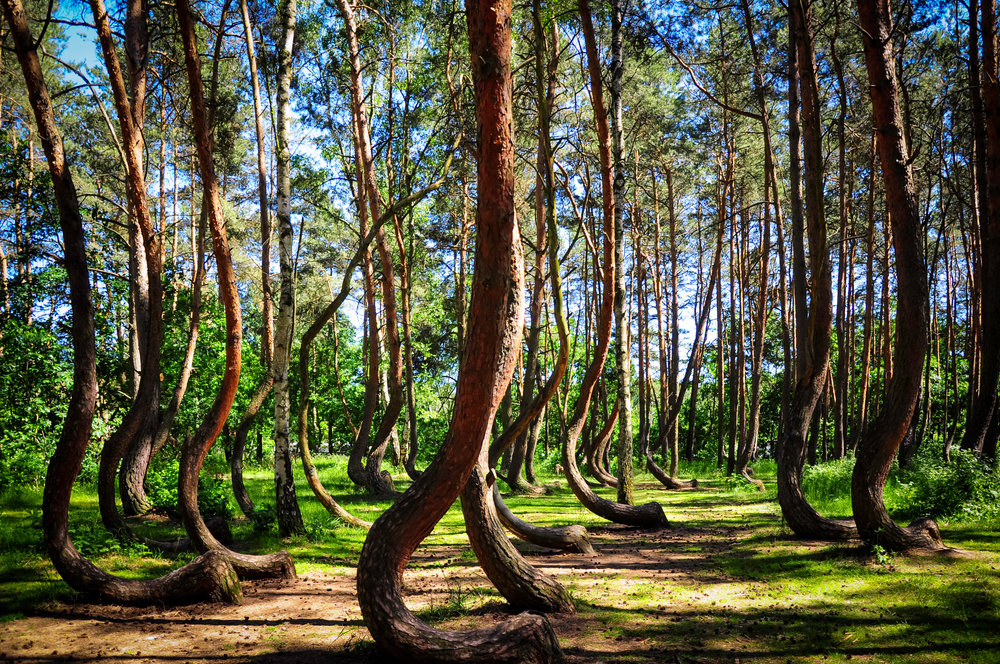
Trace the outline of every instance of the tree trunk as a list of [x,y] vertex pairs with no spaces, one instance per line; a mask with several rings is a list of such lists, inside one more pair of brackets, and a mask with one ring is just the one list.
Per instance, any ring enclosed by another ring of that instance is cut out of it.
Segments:
[[979,394],[970,410],[962,447],[982,456],[985,449],[995,451],[997,444],[995,429],[990,434],[991,422],[996,416],[998,387],[1000,379],[1000,283],[1000,125],[1000,84],[997,79],[998,74],[996,14],[996,0],[982,0],[982,15],[983,68],[982,77],[983,119],[986,129],[985,159],[986,163],[986,192],[979,192],[988,199],[986,218],[980,218],[980,247],[982,274],[980,281],[982,352],[979,380]]
[[162,321],[162,286],[158,252],[153,245],[154,231],[148,203],[141,159],[143,137],[140,129],[136,124],[112,36],[108,14],[101,0],[92,0],[91,5],[112,90],[125,148],[129,205],[139,232],[137,241],[144,249],[148,321],[143,335],[147,351],[143,360],[145,368],[135,400],[119,427],[110,437],[102,451],[98,482],[100,507],[103,521],[112,532],[130,539],[141,539],[151,546],[172,550],[184,547],[182,543],[163,544],[134,535],[119,514],[115,501],[115,477],[119,462],[132,450],[131,463],[124,464],[122,486],[123,508],[135,513],[148,503],[141,488],[149,458],[148,454],[158,423],[160,389],[159,358],[163,338]]
[[865,309],[862,334],[863,340],[861,363],[861,380],[858,394],[856,415],[852,427],[851,446],[852,452],[856,450],[862,434],[867,427],[867,408],[870,384],[872,346],[874,298],[874,257],[875,191],[876,183],[875,172],[876,146],[877,138],[873,133],[872,140],[871,159],[869,167],[868,200],[867,217],[868,215],[865,299]]
[[[679,351],[679,336],[678,265],[677,234],[672,171],[667,167],[666,174],[668,193],[669,230],[671,277],[671,352],[669,378],[670,409],[679,409],[682,398],[678,393],[678,380],[680,356]],[[676,420],[667,423],[668,427],[667,435],[671,452],[670,457],[670,477],[677,479],[679,471],[679,428]]]
[[[623,50],[622,29],[623,9],[621,0],[611,0],[611,58],[609,87],[612,105],[611,122],[611,146],[613,158],[613,198],[615,256],[614,265],[614,284],[615,354],[618,389],[617,401],[620,412],[618,432],[618,474],[617,501],[630,506],[633,502],[633,438],[632,425],[630,315],[627,304],[623,208],[625,199],[625,180],[622,84],[623,74]],[[593,87],[603,85],[601,79],[592,82]]]
[[293,231],[291,213],[290,96],[292,69],[292,48],[296,26],[297,0],[288,0],[281,6],[282,34],[278,59],[276,151],[276,210],[281,280],[272,370],[274,379],[275,425],[274,465],[275,479],[275,504],[279,533],[282,538],[305,532],[295,490],[290,445],[290,399],[288,377],[291,347],[294,336],[295,280],[292,250]]
[[[365,487],[375,495],[394,495],[395,493],[383,478],[380,466],[387,446],[403,407],[404,393],[402,380],[403,368],[401,345],[397,322],[398,318],[395,291],[393,262],[384,230],[379,229],[376,239],[382,270],[382,289],[386,342],[390,363],[388,378],[389,399],[380,424],[366,457],[365,472]],[[345,0],[337,0],[345,25],[351,73],[351,104],[357,130],[356,152],[361,156],[359,164],[364,170],[364,177],[359,172],[359,180],[364,183],[372,219],[377,221],[382,215],[381,195],[376,184],[371,138],[362,92],[361,67],[354,10]],[[373,333],[379,328],[374,320],[370,329]],[[368,379],[377,380],[377,373]],[[373,334],[371,339],[377,339],[377,334]]]
[[200,551],[215,550],[221,552],[242,577],[277,576],[291,579],[296,575],[292,561],[286,551],[264,557],[239,554],[226,549],[209,531],[197,508],[197,484],[203,460],[221,430],[231,408],[237,388],[241,365],[242,321],[235,276],[230,256],[221,203],[215,172],[201,77],[200,59],[188,0],[179,0],[176,4],[179,25],[184,44],[185,60],[191,97],[191,107],[196,146],[201,170],[217,267],[219,288],[226,315],[226,363],[218,393],[211,407],[191,439],[186,441],[182,450],[179,483],[179,502],[185,527],[195,547]]
[[243,481],[243,457],[247,436],[265,399],[273,387],[274,377],[271,370],[274,338],[273,305],[270,282],[270,255],[271,237],[265,156],[265,138],[263,124],[263,114],[254,45],[247,1],[240,0],[240,4],[253,98],[257,152],[258,190],[261,238],[261,275],[263,332],[261,342],[261,363],[266,369],[266,374],[252,397],[236,431],[230,468],[234,494],[241,510],[248,518],[252,518],[255,508]]
[[[130,212],[130,236],[136,279],[130,283],[135,304],[135,316],[138,362],[133,361],[133,368],[139,377],[133,406],[143,409],[140,426],[125,442],[127,446],[119,476],[119,491],[125,516],[133,516],[148,511],[150,504],[143,487],[159,413],[159,380],[145,388],[156,392],[140,395],[143,374],[150,371],[159,377],[159,344],[154,348],[150,346],[151,325],[160,327],[158,335],[162,345],[162,322],[151,319],[159,312],[162,316],[162,283],[160,271],[159,250],[154,245],[153,226],[147,197],[143,163],[146,90],[146,71],[148,63],[148,38],[145,15],[141,0],[128,0],[124,25],[124,41],[129,87],[127,92],[108,24],[103,31],[99,29],[106,67],[120,89],[114,99],[120,122],[124,113],[130,120],[130,128],[122,130],[130,183],[127,193]],[[91,2],[97,24],[109,22],[102,3]],[[154,352],[157,356],[153,366],[146,366]],[[161,298],[159,304],[151,301],[156,297]],[[113,66],[118,74],[110,73]],[[151,274],[155,265],[157,274]]]
[[394,657],[407,661],[432,662],[478,661],[509,662],[549,662],[563,659],[554,632],[544,617],[527,613],[498,626],[462,633],[436,631],[415,617],[402,601],[402,575],[409,557],[451,505],[480,459],[499,403],[513,374],[524,316],[522,263],[519,235],[514,213],[512,109],[511,104],[511,4],[482,5],[470,0],[467,11],[476,100],[479,155],[479,204],[477,210],[478,247],[476,253],[468,337],[459,375],[451,426],[438,456],[403,496],[376,521],[368,535],[358,563],[357,576],[359,605],[375,643]]
[[[611,143],[604,104],[599,61],[588,0],[577,0],[583,27],[591,85],[591,92],[599,142],[602,176],[604,231],[604,259],[602,300],[597,328],[597,340],[592,361],[580,385],[578,399],[568,427],[568,434],[563,444],[561,459],[570,488],[585,507],[603,518],[619,523],[643,527],[665,527],[669,525],[661,506],[654,502],[638,506],[609,501],[598,496],[586,485],[576,465],[576,445],[585,422],[594,388],[603,370],[609,349],[615,296],[614,277],[615,246],[614,221],[615,199],[612,192]],[[557,309],[557,320],[561,314]]]
[[492,489],[493,501],[497,514],[505,528],[522,540],[540,546],[572,553],[582,553],[588,555],[596,555],[585,527],[576,524],[560,528],[539,527],[529,523],[517,517],[505,503],[495,483]]
[[262,383],[257,387],[237,428],[235,435],[230,462],[231,478],[234,496],[238,505],[245,516],[253,521],[255,515],[255,505],[246,488],[243,477],[243,459],[245,452],[247,436],[255,421],[256,416],[271,390],[273,385],[273,375],[268,370]]
[[64,262],[70,289],[70,300],[73,312],[71,327],[74,351],[74,380],[63,428],[47,472],[43,500],[43,531],[45,543],[56,570],[75,590],[110,602],[138,604],[195,601],[242,601],[241,589],[232,569],[219,554],[209,553],[160,579],[145,581],[117,578],[101,570],[82,557],[73,545],[68,533],[68,512],[73,485],[81,467],[90,436],[98,390],[92,297],[87,264],[86,243],[78,200],[36,51],[35,42],[29,31],[25,12],[19,0],[2,0],[3,13],[9,26],[48,164],[60,220],[64,251]]
[[880,136],[878,145],[889,216],[892,224],[898,288],[896,319],[896,365],[886,389],[883,409],[862,438],[852,479],[852,502],[858,533],[867,543],[878,543],[894,551],[916,547],[940,549],[943,545],[936,525],[931,519],[920,519],[904,530],[888,516],[883,499],[884,485],[897,450],[909,427],[919,393],[924,354],[926,349],[928,293],[927,277],[921,247],[921,225],[907,148],[903,134],[898,97],[898,86],[893,65],[893,45],[891,37],[891,14],[887,0],[859,0],[858,6],[876,130]]
[[563,613],[573,613],[575,609],[569,593],[559,582],[549,575],[539,571],[525,560],[509,540],[496,510],[493,494],[495,488],[495,473],[489,470],[488,447],[484,444],[478,463],[473,469],[461,492],[461,505],[470,544],[485,574],[515,610]]
[[761,379],[764,337],[769,310],[767,300],[770,252],[771,198],[773,192],[775,209],[779,226],[782,222],[774,162],[774,152],[771,136],[769,114],[766,103],[766,94],[763,68],[756,41],[752,18],[747,0],[741,0],[748,38],[754,62],[755,90],[758,103],[764,142],[764,199],[761,235],[758,297],[751,363],[751,401],[749,419],[748,440],[736,464],[736,470],[761,489],[765,488],[762,482],[751,477],[748,471],[748,464],[756,455],[760,423]]
[[[827,382],[830,358],[832,311],[832,281],[823,202],[824,194],[819,92],[816,74],[811,10],[793,2],[789,14],[789,78],[793,81],[792,67],[797,71],[802,103],[806,196],[806,232],[809,242],[809,275],[813,284],[810,308],[805,310],[805,250],[802,225],[801,199],[793,195],[793,230],[794,280],[796,288],[796,322],[797,354],[795,388],[783,438],[779,445],[778,468],[778,497],[784,518],[794,532],[800,536],[827,539],[851,538],[856,532],[852,525],[822,517],[809,504],[801,491],[801,477],[808,448],[809,427]],[[790,116],[795,116],[794,101],[790,84]]]
[[846,454],[847,419],[849,343],[853,343],[853,338],[847,335],[847,312],[851,303],[847,291],[849,287],[853,290],[853,285],[847,279],[849,268],[848,240],[849,206],[853,196],[853,159],[848,167],[846,139],[846,120],[848,112],[847,92],[843,70],[838,54],[838,45],[840,30],[840,3],[835,6],[835,27],[830,43],[831,58],[838,85],[839,113],[837,119],[839,207],[837,305],[835,326],[837,337],[837,360],[835,381],[834,430],[833,457],[839,459]]

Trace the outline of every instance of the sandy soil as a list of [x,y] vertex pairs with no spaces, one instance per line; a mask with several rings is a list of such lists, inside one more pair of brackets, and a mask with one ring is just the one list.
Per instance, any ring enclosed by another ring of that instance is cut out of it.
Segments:
[[[239,606],[202,604],[188,607],[141,608],[85,604],[61,605],[0,627],[0,662],[41,663],[68,661],[91,662],[200,664],[219,661],[273,663],[380,662],[389,660],[372,645],[356,601],[354,568],[343,566],[303,575],[293,581],[251,581],[244,584],[245,602]],[[550,552],[517,543],[533,564],[574,586],[575,594],[607,606],[629,609],[630,588],[668,582],[676,588],[700,586],[711,579],[710,560],[713,552],[724,549],[738,533],[722,531],[705,532],[679,528],[652,532],[611,525],[591,532],[599,555],[594,557]],[[505,605],[476,591],[490,587],[481,569],[458,548],[419,549],[405,575],[408,606],[417,612],[431,608],[443,611],[457,603],[473,610],[442,622],[452,630],[487,625],[510,616]],[[550,617],[570,662],[637,661],[676,661],[676,654],[655,648],[651,638],[610,637],[603,624],[581,614]],[[641,601],[648,615],[670,622],[667,597],[661,602]],[[707,604],[723,598],[705,593],[698,598]]]
[[[742,556],[744,552],[730,551],[733,543],[751,535],[748,528],[724,526],[696,530],[679,524],[669,529],[650,531],[611,524],[590,530],[597,556],[552,552],[516,541],[530,562],[567,584],[578,603],[579,613],[549,616],[569,662],[733,662],[750,653],[756,662],[786,661],[786,657],[805,653],[795,639],[761,634],[743,612],[751,601],[756,608],[794,609],[758,584],[727,576],[713,558],[721,553]],[[251,581],[244,584],[245,603],[237,607],[223,604],[143,608],[63,603],[11,623],[0,624],[0,663],[109,662],[124,664],[199,664],[223,662],[286,663],[361,663],[391,661],[372,644],[356,600],[353,561],[330,561],[330,567],[304,574],[294,581]],[[510,617],[510,609],[497,597],[471,552],[452,547],[426,545],[417,550],[405,575],[407,606],[445,628],[459,630],[488,625]]]

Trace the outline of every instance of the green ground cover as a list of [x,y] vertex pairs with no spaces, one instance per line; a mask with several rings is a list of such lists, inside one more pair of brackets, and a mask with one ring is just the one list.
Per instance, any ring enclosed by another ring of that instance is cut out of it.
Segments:
[[[636,501],[661,501],[673,527],[653,534],[609,524],[584,510],[557,476],[541,477],[552,490],[545,496],[511,497],[508,502],[517,514],[539,525],[583,524],[591,531],[598,557],[556,555],[519,543],[521,549],[571,588],[579,615],[553,620],[570,661],[783,661],[1000,662],[1000,535],[996,519],[943,518],[940,523],[945,542],[968,553],[948,556],[895,556],[854,543],[808,542],[794,537],[783,524],[775,497],[772,466],[763,461],[754,468],[769,489],[761,494],[704,466],[683,469],[682,476],[699,476],[701,489],[669,493],[641,474]],[[12,621],[79,600],[49,564],[41,539],[40,489],[20,488],[3,494],[0,509],[0,620]],[[503,612],[502,599],[486,582],[446,582],[451,573],[475,568],[457,503],[421,548],[409,569],[441,575],[448,585],[447,597],[417,609],[431,623],[457,628],[476,626],[484,614]],[[352,572],[365,537],[364,530],[345,527],[327,515],[301,481],[297,486],[308,534],[281,541],[272,530],[261,531],[243,519],[233,520],[233,531],[243,550],[264,552],[284,548],[293,555],[299,574]],[[84,485],[74,493],[72,520],[77,546],[108,572],[139,578],[159,575],[191,559],[190,555],[169,559],[138,546],[118,544],[101,528],[95,492]],[[389,504],[371,501],[351,488],[343,458],[319,457],[321,475],[329,490],[352,512],[372,520]],[[850,501],[824,487],[813,496],[820,510],[834,517],[850,517]],[[258,505],[265,505],[273,481],[269,470],[248,470],[246,484]],[[181,535],[162,519],[143,528],[153,536]],[[374,647],[363,636],[353,647],[363,652]],[[404,474],[393,475],[398,488],[408,485]]]

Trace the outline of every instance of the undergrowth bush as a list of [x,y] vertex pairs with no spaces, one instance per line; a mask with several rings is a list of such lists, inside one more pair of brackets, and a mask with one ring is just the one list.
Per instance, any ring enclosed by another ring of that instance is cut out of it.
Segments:
[[[147,494],[154,508],[163,510],[176,515],[178,508],[178,495],[179,461],[175,459],[150,469],[146,479]],[[228,518],[233,516],[234,510],[229,501],[233,491],[225,480],[202,474],[199,479],[198,488],[198,504],[203,518],[218,516]]]
[[[887,509],[897,518],[912,519],[920,517],[947,518],[976,521],[1000,519],[1000,477],[987,465],[965,450],[954,450],[949,464],[928,450],[916,458],[911,468],[902,470],[894,463],[885,486],[884,498]],[[801,486],[808,500],[820,502],[851,498],[851,481],[855,460],[851,454],[845,458],[805,467]]]
[[804,470],[802,480],[802,488],[805,495],[810,499],[834,499],[844,496],[850,496],[851,488],[851,479],[855,462],[853,455],[848,455],[841,459],[833,460],[811,466],[807,466]]
[[918,457],[912,469],[897,471],[900,488],[905,490],[905,499],[899,500],[897,507],[903,517],[913,518],[927,516],[937,518],[953,518],[961,520],[1000,520],[1000,477],[985,463],[966,450],[952,450],[950,464],[936,458]]

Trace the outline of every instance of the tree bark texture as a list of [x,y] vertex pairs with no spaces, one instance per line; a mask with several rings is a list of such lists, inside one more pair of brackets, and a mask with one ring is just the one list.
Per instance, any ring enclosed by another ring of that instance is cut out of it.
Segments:
[[477,226],[478,235],[467,341],[459,374],[452,421],[445,441],[434,461],[403,495],[373,524],[362,551],[357,572],[359,603],[368,628],[378,646],[400,660],[418,662],[490,661],[495,662],[561,662],[562,655],[551,627],[542,615],[525,614],[495,627],[462,633],[436,631],[417,619],[404,604],[401,591],[403,569],[416,547],[427,536],[458,495],[479,460],[498,406],[513,375],[524,317],[522,256],[514,208],[513,135],[511,99],[511,6],[510,2],[480,3],[470,0],[466,7],[475,87],[479,154]]
[[215,600],[242,601],[241,589],[232,568],[217,554],[208,554],[160,579],[149,581],[121,579],[102,571],[80,555],[73,545],[68,532],[69,504],[74,483],[79,473],[90,437],[97,394],[96,349],[94,333],[94,310],[88,271],[85,234],[77,196],[32,36],[21,0],[2,0],[3,13],[10,29],[50,173],[63,236],[64,262],[70,289],[70,301],[73,312],[71,330],[74,352],[73,386],[62,431],[47,471],[43,499],[43,532],[47,549],[57,571],[76,591],[116,603],[152,603]]
[[[402,409],[404,400],[402,347],[399,335],[393,264],[389,246],[384,230],[379,228],[376,239],[382,270],[382,293],[385,324],[386,345],[389,356],[388,386],[389,398],[380,424],[366,457],[364,485],[375,495],[396,495],[381,474],[381,461]],[[359,175],[359,191],[362,181],[373,221],[382,217],[382,200],[376,182],[371,137],[364,101],[361,74],[361,64],[354,10],[346,0],[337,0],[345,24],[351,73],[351,104],[356,126],[356,151],[360,158],[359,164],[364,170]],[[370,347],[378,342],[377,325],[372,320]],[[377,380],[377,372],[368,379]]]
[[[618,471],[617,502],[629,505],[633,504],[633,448],[631,382],[630,313],[627,305],[624,227],[623,212],[625,197],[625,172],[622,86],[623,72],[623,52],[622,29],[623,9],[621,0],[611,0],[611,60],[609,85],[612,105],[611,122],[611,145],[613,158],[612,175],[615,256],[614,265],[614,284],[615,356],[618,387],[617,401],[620,412],[618,432]],[[603,84],[599,78],[591,83],[594,88]]]
[[589,555],[596,555],[590,540],[588,531],[583,526],[576,524],[560,528],[544,527],[538,527],[523,520],[516,516],[506,503],[495,484],[492,489],[492,497],[497,514],[505,528],[522,540],[538,546],[574,553],[581,553]]
[[981,455],[987,450],[986,457],[995,455],[997,445],[996,434],[990,435],[991,423],[996,416],[1000,375],[1000,125],[1000,84],[997,79],[998,74],[996,12],[996,0],[982,0],[981,10],[982,58],[981,92],[985,133],[985,190],[978,193],[987,199],[985,218],[980,218],[980,236],[982,275],[980,282],[982,351],[978,394],[969,413],[963,447]]
[[[824,197],[820,114],[810,10],[799,3],[792,3],[789,12],[789,81],[798,78],[804,129],[802,135],[805,155],[806,233],[802,228],[801,200],[793,204],[793,279],[796,290],[796,335],[797,343],[796,382],[782,438],[779,444],[777,478],[779,503],[788,526],[799,536],[827,539],[846,539],[857,535],[853,524],[829,519],[818,514],[805,498],[801,488],[801,478],[808,449],[808,435],[814,412],[826,385],[830,362],[831,330],[833,316],[831,270],[823,202]],[[805,301],[806,274],[804,236],[807,232],[809,241],[809,273],[813,286],[808,310],[799,310]]]
[[899,445],[906,434],[919,396],[923,362],[927,341],[928,284],[922,251],[920,218],[898,99],[898,84],[895,74],[891,33],[891,12],[887,0],[859,0],[858,7],[875,127],[879,137],[878,146],[896,261],[897,296],[895,353],[896,364],[885,390],[883,408],[862,437],[852,478],[852,505],[859,535],[867,542],[876,542],[891,550],[918,548],[941,549],[943,545],[936,523],[929,519],[920,519],[907,528],[901,528],[888,516],[883,497],[884,485]]
[[290,399],[288,377],[292,343],[294,335],[295,281],[292,247],[293,230],[291,216],[291,157],[289,144],[291,127],[290,108],[290,89],[292,73],[292,53],[297,17],[297,0],[287,0],[281,6],[282,35],[278,56],[276,151],[276,215],[278,230],[278,248],[281,278],[274,351],[272,365],[275,410],[274,415],[274,462],[275,504],[279,533],[282,537],[305,532],[295,490],[290,445]]
[[591,93],[599,140],[602,178],[604,228],[604,257],[602,301],[597,326],[597,342],[592,360],[581,383],[576,405],[568,426],[567,436],[563,443],[561,459],[568,484],[581,503],[594,513],[613,522],[642,527],[669,527],[668,522],[661,506],[653,501],[639,507],[607,500],[595,494],[587,485],[576,465],[576,446],[586,420],[593,391],[602,372],[609,350],[615,297],[614,274],[615,251],[614,214],[615,201],[612,188],[611,143],[604,104],[599,61],[588,0],[578,0],[578,8],[583,26],[591,84]]
[[185,62],[190,90],[193,125],[217,266],[219,288],[226,315],[226,365],[217,396],[198,428],[182,449],[179,483],[180,505],[185,527],[196,549],[201,551],[216,550],[223,554],[242,577],[278,576],[291,579],[295,576],[294,565],[286,551],[261,557],[233,552],[223,546],[208,529],[197,508],[197,484],[204,457],[219,434],[231,408],[238,385],[241,363],[242,326],[240,305],[224,222],[220,196],[216,179],[201,77],[200,59],[188,0],[177,0],[176,9],[184,47]]

